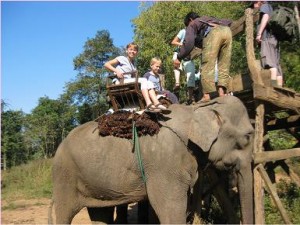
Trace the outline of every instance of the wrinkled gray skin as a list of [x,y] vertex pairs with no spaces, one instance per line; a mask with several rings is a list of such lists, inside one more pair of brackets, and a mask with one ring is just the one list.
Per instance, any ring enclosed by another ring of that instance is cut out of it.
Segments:
[[[187,196],[188,192],[196,182],[198,175],[198,166],[193,151],[200,151],[207,152],[209,160],[214,163],[217,168],[222,169],[235,168],[239,173],[238,184],[241,200],[243,223],[253,223],[251,157],[252,150],[251,143],[253,132],[245,107],[236,97],[228,96],[211,101],[211,104],[204,107],[189,107],[176,104],[171,106],[172,113],[165,116],[159,134],[155,136],[144,136],[139,138],[141,154],[147,179],[146,184],[143,182],[131,141],[110,136],[104,137],[98,136],[97,122],[89,122],[74,129],[60,145],[54,158],[53,171],[53,198],[56,216],[56,223],[63,224],[69,224],[77,213],[84,207],[109,207],[126,203],[136,202],[148,198],[161,223],[170,224],[186,224]],[[194,149],[186,150],[190,142],[193,142]]]

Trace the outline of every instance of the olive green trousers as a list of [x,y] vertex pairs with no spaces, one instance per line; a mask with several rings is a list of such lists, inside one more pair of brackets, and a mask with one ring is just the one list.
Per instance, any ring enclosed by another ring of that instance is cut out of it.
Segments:
[[231,60],[232,48],[232,33],[229,27],[225,26],[217,25],[217,26],[212,28],[212,29],[208,34],[203,40],[202,64],[201,67],[202,68],[201,75],[201,82],[203,90],[203,93],[207,93],[211,92],[216,91],[215,78],[215,65],[217,61],[218,73],[217,86],[221,86],[227,89],[228,87],[230,77],[229,72]]

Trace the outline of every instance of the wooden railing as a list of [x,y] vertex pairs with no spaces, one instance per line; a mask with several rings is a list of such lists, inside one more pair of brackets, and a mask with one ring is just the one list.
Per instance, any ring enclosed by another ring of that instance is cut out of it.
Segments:
[[[248,93],[249,97],[254,104],[246,105],[254,108],[247,111],[255,111],[255,131],[253,155],[253,160],[254,168],[253,172],[254,180],[254,200],[255,206],[254,211],[256,224],[265,224],[264,205],[264,187],[268,191],[276,206],[279,211],[284,223],[289,224],[291,223],[287,213],[267,172],[264,166],[266,162],[281,166],[298,186],[300,185],[300,178],[288,165],[286,161],[287,159],[300,156],[299,139],[294,148],[282,150],[277,150],[265,149],[264,144],[267,138],[266,133],[271,130],[288,129],[300,126],[300,94],[288,88],[275,88],[270,85],[270,74],[269,70],[264,70],[259,66],[255,57],[254,34],[254,23],[259,18],[257,13],[250,8],[245,10],[245,15],[231,24],[231,29],[234,36],[245,30],[246,36],[246,54],[249,71],[249,75],[252,81],[252,91]],[[285,111],[289,116],[283,119],[270,118],[270,114],[275,114],[277,110]],[[268,116],[269,122],[266,121],[266,116]],[[239,92],[235,93],[239,98]]]

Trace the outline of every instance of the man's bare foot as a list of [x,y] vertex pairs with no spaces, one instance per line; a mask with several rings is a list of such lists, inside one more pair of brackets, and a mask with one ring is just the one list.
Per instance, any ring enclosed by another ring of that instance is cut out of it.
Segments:
[[211,100],[211,99],[209,94],[203,94],[203,96],[201,100],[198,102],[206,102]]

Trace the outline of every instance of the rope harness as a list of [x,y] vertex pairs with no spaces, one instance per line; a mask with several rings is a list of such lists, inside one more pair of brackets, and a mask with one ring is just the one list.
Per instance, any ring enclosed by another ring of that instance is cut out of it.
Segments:
[[139,168],[141,172],[142,178],[144,183],[146,184],[146,178],[143,163],[141,155],[140,148],[139,139],[137,131],[135,124],[135,121],[133,121],[132,126],[133,147],[134,151],[136,154],[137,159]]

